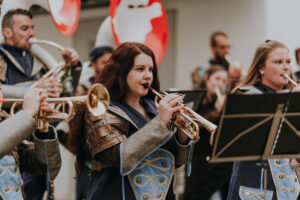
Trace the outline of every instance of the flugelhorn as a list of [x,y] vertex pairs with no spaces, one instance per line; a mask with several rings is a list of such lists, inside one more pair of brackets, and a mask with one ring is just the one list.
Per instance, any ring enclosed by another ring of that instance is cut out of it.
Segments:
[[[187,121],[187,123],[183,124],[179,122],[178,117],[173,117],[173,119],[171,120],[174,125],[192,140],[194,141],[198,141],[200,137],[199,134],[199,125],[203,126],[205,128],[211,133],[210,140],[212,146],[212,142],[213,136],[216,130],[217,126],[201,116],[191,109],[185,105],[184,109],[187,113],[180,112],[180,115],[184,117]],[[159,98],[161,99],[168,93],[161,94],[152,88],[147,84],[144,84],[144,87],[147,88],[154,94]],[[157,105],[157,98],[156,100],[155,99]]]
[[[89,90],[88,95],[82,96],[71,97],[53,98],[48,98],[44,101],[50,104],[62,105],[62,112],[55,110],[53,114],[48,115],[40,111],[35,118],[38,128],[39,129],[43,128],[43,121],[53,122],[60,121],[68,121],[73,117],[74,113],[74,109],[73,104],[86,104],[88,109],[92,115],[97,116],[104,114],[107,110],[108,106],[109,106],[110,98],[109,94],[107,90],[102,84],[98,83],[93,85]],[[23,103],[24,99],[1,99],[0,102],[14,102],[10,110],[10,114],[12,117],[15,113],[15,108],[17,104]],[[66,105],[68,105],[68,113],[66,113]]]

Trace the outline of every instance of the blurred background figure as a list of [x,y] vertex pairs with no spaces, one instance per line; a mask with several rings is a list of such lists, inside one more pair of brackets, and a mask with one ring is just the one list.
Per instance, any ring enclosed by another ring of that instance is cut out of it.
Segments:
[[233,88],[231,87],[241,78],[242,74],[242,68],[238,62],[233,60],[232,59],[230,55],[231,45],[231,43],[228,36],[225,32],[220,31],[216,31],[211,34],[210,39],[210,46],[213,56],[213,58],[209,60],[209,64],[212,65],[218,64],[224,67],[228,73],[229,78],[228,80],[229,88]]
[[[206,158],[211,152],[212,148],[209,143],[210,133],[206,130],[202,129],[200,133],[200,140],[195,146],[192,161],[192,171],[190,177],[186,177],[186,183],[185,187],[184,200],[213,200],[221,200],[226,199],[231,171],[232,163],[211,164],[207,162]],[[213,65],[206,70],[203,78],[196,84],[198,86],[194,89],[204,89],[208,91],[201,105],[197,111],[199,114],[213,123],[217,124],[219,119],[224,102],[225,96],[221,92],[225,90],[228,79],[228,74],[225,68],[219,65]],[[211,196],[215,193],[214,197]]]
[[193,90],[197,90],[201,89],[200,86],[201,88],[201,84],[203,81],[204,76],[205,72],[205,69],[204,71],[200,65],[199,67],[197,67],[193,70],[191,74],[192,84],[192,88]]
[[101,73],[110,56],[113,51],[113,48],[108,46],[100,46],[92,49],[89,56],[90,58],[90,64],[83,68],[83,72],[80,78],[78,88],[77,86],[76,92],[76,96],[79,96],[84,94],[91,86],[94,81],[94,79],[96,75]]
[[295,57],[297,66],[297,70],[294,74],[294,78],[298,81],[300,80],[300,48],[297,48],[295,51]]

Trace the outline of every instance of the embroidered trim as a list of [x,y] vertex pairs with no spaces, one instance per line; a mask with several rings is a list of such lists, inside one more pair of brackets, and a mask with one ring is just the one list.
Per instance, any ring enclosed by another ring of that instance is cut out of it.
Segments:
[[[161,191],[158,191],[152,195],[150,194],[151,193],[145,192],[141,195],[141,199],[154,200],[162,200],[163,196],[163,191],[159,190]],[[155,198],[156,195],[158,198]]]
[[[11,173],[16,174],[18,172],[17,165],[13,163],[8,164],[7,166],[5,166],[1,164],[0,163],[0,168],[4,168],[4,169],[0,175],[1,176],[2,176],[9,170]],[[9,169],[10,166],[14,166],[14,170]]]

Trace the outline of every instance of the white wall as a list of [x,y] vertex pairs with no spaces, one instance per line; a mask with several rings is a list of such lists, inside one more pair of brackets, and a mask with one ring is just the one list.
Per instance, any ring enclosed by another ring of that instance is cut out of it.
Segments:
[[300,0],[267,0],[267,19],[268,23],[267,24],[267,36],[269,39],[276,40],[280,41],[287,45],[290,50],[291,55],[293,60],[293,66],[294,70],[297,68],[295,63],[294,50],[300,47],[300,30],[299,26],[300,14],[299,10],[300,6]]
[[178,15],[177,18],[178,20],[176,25],[177,33],[177,37],[176,76],[175,87],[186,89],[191,88],[190,73],[194,68],[194,67],[200,65],[206,67],[211,54],[209,47],[209,37],[212,32],[218,30],[226,31],[231,39],[232,43],[232,54],[233,58],[238,60],[246,68],[248,68],[251,58],[258,43],[264,41],[266,33],[265,26],[266,22],[265,17],[266,2],[261,0],[225,0],[166,0],[164,2],[166,9],[176,9]]

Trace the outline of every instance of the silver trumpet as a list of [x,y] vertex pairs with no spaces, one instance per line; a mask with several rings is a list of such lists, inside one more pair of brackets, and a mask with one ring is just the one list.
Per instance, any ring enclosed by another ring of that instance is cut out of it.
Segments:
[[[203,126],[205,128],[211,133],[210,140],[212,146],[212,142],[213,136],[216,130],[217,126],[201,116],[191,109],[186,106],[184,107],[185,113],[181,112],[180,113],[181,116],[185,118],[187,122],[183,124],[183,123],[179,121],[178,117],[176,115],[172,117],[171,124],[172,124],[181,131],[193,141],[196,142],[200,139],[199,132],[199,126]],[[144,87],[147,88],[159,98],[162,99],[167,93],[165,92],[161,94],[146,84],[144,84]],[[157,98],[155,100],[155,104],[158,105]],[[183,104],[180,101],[179,104]]]

